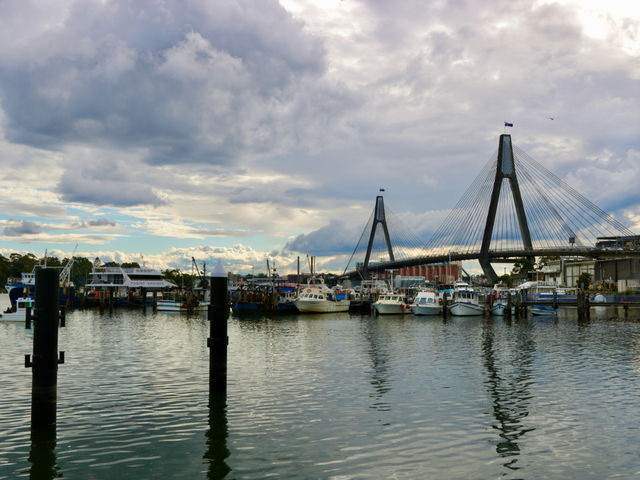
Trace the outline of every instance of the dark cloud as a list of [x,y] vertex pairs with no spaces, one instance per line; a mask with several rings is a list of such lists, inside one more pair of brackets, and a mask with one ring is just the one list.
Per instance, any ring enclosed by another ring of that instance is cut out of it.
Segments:
[[67,171],[62,177],[58,187],[58,191],[64,201],[84,203],[101,206],[108,205],[123,207],[141,205],[151,205],[158,206],[166,202],[156,195],[150,186],[138,183],[132,181],[94,178],[88,175],[83,176],[81,172]]
[[354,227],[339,221],[333,220],[329,224],[307,234],[298,235],[294,240],[287,242],[284,248],[284,252],[298,252],[311,255],[330,255],[349,254],[353,251],[361,232],[356,231],[362,226]]
[[99,218],[99,219],[87,221],[87,225],[90,226],[95,227],[112,226],[116,226],[116,222],[112,220],[105,218]]
[[44,217],[57,218],[64,216],[66,213],[66,209],[60,206],[41,204],[32,204],[27,202],[13,201],[8,201],[6,202],[0,202],[0,209],[6,214],[18,215],[19,214],[23,215]]
[[153,3],[121,0],[108,2],[92,1],[73,2],[61,28],[35,27],[21,23],[39,7],[26,2],[14,13],[6,3],[0,10],[0,25],[9,41],[12,32],[19,37],[22,28],[31,28],[30,34],[6,47],[11,53],[0,54],[0,91],[7,120],[7,135],[11,141],[52,148],[70,142],[108,142],[121,147],[140,146],[148,149],[147,162],[155,164],[194,162],[227,163],[241,151],[252,150],[259,152],[275,148],[279,138],[277,109],[289,103],[287,89],[294,88],[298,78],[324,70],[324,48],[319,40],[303,32],[302,25],[294,20],[276,1],[250,0],[229,3],[201,1]]
[[42,227],[35,223],[30,221],[22,221],[14,225],[11,225],[4,228],[3,232],[5,236],[13,237],[17,237],[27,235],[33,235],[41,233],[43,231]]

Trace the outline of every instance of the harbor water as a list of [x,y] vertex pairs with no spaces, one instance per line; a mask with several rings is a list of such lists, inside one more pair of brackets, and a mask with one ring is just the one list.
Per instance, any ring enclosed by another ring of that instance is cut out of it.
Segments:
[[69,313],[59,336],[59,349],[65,351],[65,363],[58,368],[57,427],[49,439],[30,434],[31,370],[24,367],[24,355],[32,352],[33,333],[21,324],[0,322],[0,479],[38,478],[97,479],[411,479],[434,478],[443,479],[542,478],[567,479],[640,478],[640,311],[595,306],[590,321],[578,322],[575,309],[561,308],[557,318],[537,317],[515,320],[468,317],[377,316],[346,314],[229,318],[228,385],[226,398],[208,398],[209,328],[206,313],[194,316],[138,310],[81,310]]

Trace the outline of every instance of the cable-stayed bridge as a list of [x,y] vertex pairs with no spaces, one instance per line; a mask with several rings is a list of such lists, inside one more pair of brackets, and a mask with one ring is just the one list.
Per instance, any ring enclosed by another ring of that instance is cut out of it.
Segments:
[[[385,208],[383,197],[377,196],[374,210],[345,269],[345,274],[358,274],[365,278],[374,264],[377,270],[461,260],[478,260],[487,278],[492,282],[498,279],[491,263],[546,255],[565,256],[609,257],[623,255],[640,256],[640,241],[630,229],[597,206],[513,144],[510,135],[500,135],[499,148],[426,244],[399,222],[398,218]],[[609,248],[612,241],[627,241],[626,247],[622,250]]]

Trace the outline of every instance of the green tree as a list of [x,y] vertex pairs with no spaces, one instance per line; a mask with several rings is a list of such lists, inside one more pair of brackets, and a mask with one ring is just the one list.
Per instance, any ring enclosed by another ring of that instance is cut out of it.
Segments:
[[10,256],[10,261],[9,276],[12,277],[20,278],[23,272],[32,272],[34,268],[38,261],[34,254],[29,253],[25,255],[22,255],[18,253],[11,253]]
[[140,268],[140,264],[139,266],[138,262],[125,262],[121,264],[122,269],[123,268]]
[[529,271],[533,271],[535,266],[533,259],[525,258],[520,258],[522,259],[517,259],[514,263],[511,273],[515,275],[526,275]]
[[93,267],[93,263],[86,258],[82,257],[74,257],[74,262],[71,268],[70,277],[71,281],[77,286],[83,286],[90,281],[89,274]]
[[47,256],[45,259],[46,266],[49,267],[53,268],[57,267],[61,267],[62,265],[61,261],[56,257],[52,256]]
[[560,257],[556,255],[547,255],[539,257],[537,262],[536,267],[537,270],[541,270],[545,267],[553,263],[557,263],[560,259]]
[[586,272],[582,272],[579,276],[576,282],[576,286],[582,288],[586,289],[591,285],[592,281],[592,276],[590,273]]
[[195,281],[195,275],[185,274],[181,272],[177,269],[167,269],[162,272],[165,279],[170,282],[174,283],[178,288],[193,289]]
[[9,277],[10,265],[10,260],[2,255],[0,255],[0,287],[4,287],[6,284]]

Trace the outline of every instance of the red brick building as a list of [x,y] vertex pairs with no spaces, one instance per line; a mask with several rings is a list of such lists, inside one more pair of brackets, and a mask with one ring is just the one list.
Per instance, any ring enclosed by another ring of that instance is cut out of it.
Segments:
[[439,264],[415,266],[402,268],[397,271],[396,275],[403,276],[420,276],[425,277],[425,280],[431,282],[436,282],[436,278],[439,283],[451,283],[458,279],[460,271],[460,262],[452,262],[450,265],[446,264]]

